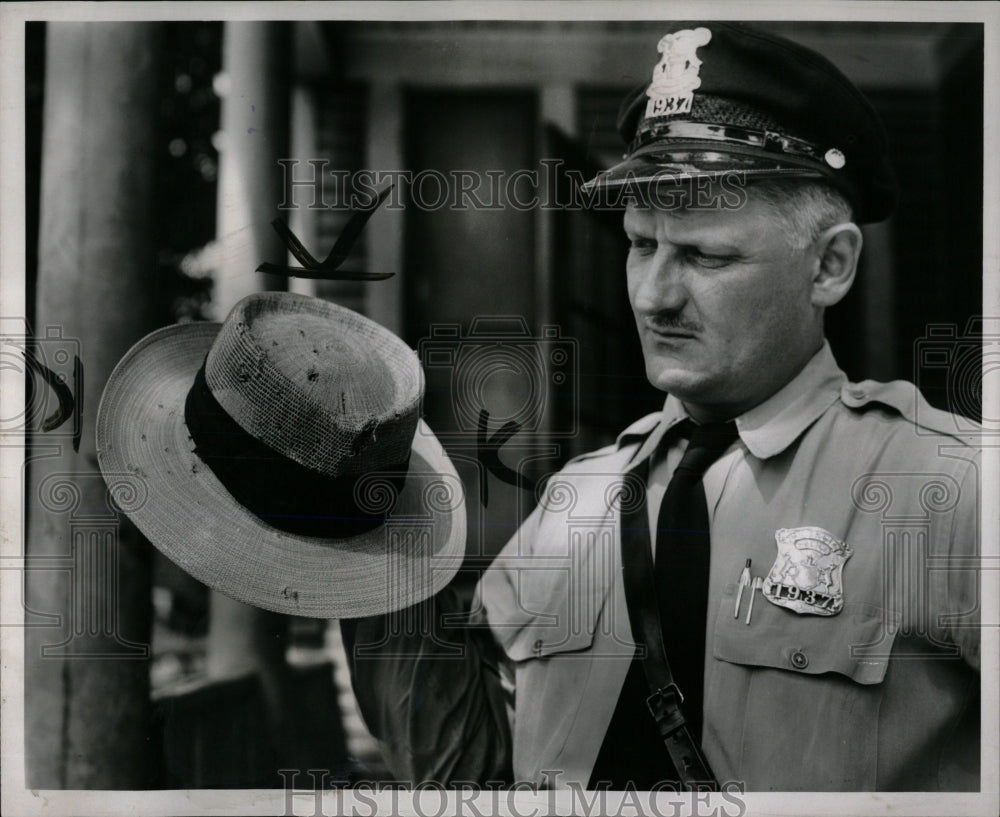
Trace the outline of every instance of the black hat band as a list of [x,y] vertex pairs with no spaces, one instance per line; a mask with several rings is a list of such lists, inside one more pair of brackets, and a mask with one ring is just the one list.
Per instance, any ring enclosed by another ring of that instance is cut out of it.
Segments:
[[656,122],[647,119],[640,125],[636,136],[628,146],[628,156],[648,145],[666,140],[724,143],[735,146],[767,151],[775,154],[808,159],[823,165],[823,155],[819,147],[803,139],[771,131],[755,130],[737,126],[688,121]]
[[[208,386],[203,362],[185,399],[184,416],[188,430],[196,446],[194,453],[205,463],[228,491],[242,506],[269,525],[292,534],[326,538],[345,538],[372,530],[385,523],[405,482],[409,459],[372,473],[330,477],[303,466],[251,436],[219,404]],[[362,478],[375,480],[372,493],[378,497],[371,507],[360,505],[357,489]]]

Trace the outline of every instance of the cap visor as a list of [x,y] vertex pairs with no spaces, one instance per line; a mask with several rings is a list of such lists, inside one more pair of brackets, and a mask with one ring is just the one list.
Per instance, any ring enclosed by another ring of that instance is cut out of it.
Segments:
[[700,178],[720,179],[729,177],[738,185],[754,178],[785,177],[819,178],[827,175],[812,164],[799,164],[763,151],[720,151],[717,145],[710,148],[700,145],[669,145],[656,144],[639,150],[620,163],[601,173],[583,185],[584,191],[645,186],[652,183],[678,183]]

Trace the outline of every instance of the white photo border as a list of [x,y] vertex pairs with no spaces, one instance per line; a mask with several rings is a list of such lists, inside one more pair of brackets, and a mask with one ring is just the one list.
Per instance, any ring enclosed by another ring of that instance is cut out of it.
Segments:
[[[865,20],[889,22],[983,22],[985,29],[985,101],[983,314],[1000,315],[1000,109],[1000,4],[959,2],[717,2],[493,2],[388,2],[284,3],[252,2],[73,3],[67,2],[7,3],[0,5],[0,247],[0,300],[4,314],[24,315],[25,294],[24,156],[25,152],[25,22],[33,20],[383,20],[516,19],[530,20],[723,19],[808,21]],[[10,815],[251,815],[288,814],[285,792],[279,790],[89,791],[25,790],[23,668],[24,630],[5,626],[0,647],[2,666],[2,811]],[[997,627],[983,630],[982,767],[984,789],[979,793],[746,793],[746,815],[792,815],[883,814],[905,815],[969,814],[994,815],[1000,812],[1000,754],[997,725],[1000,721],[996,667],[1000,667]],[[15,569],[21,553],[23,441],[11,434],[0,436],[0,537],[0,620],[9,621],[21,614],[21,573]],[[1000,565],[1000,448],[995,443],[984,456],[981,529],[984,559]],[[411,800],[367,793],[363,798],[348,792],[324,792],[323,813],[384,813],[417,814]],[[573,813],[570,793],[520,793],[509,811],[501,800],[501,813],[532,814]],[[1000,622],[999,570],[982,570],[983,621]],[[18,374],[4,371],[0,400],[0,416],[9,417],[18,413],[25,382]],[[699,814],[732,814],[732,803],[702,795]],[[1000,389],[988,388],[983,393],[983,415],[1000,417]],[[294,814],[315,814],[312,796],[294,800]],[[451,792],[446,814],[458,809],[457,793]],[[480,813],[492,813],[492,804],[486,798],[477,807]],[[681,813],[660,805],[660,813]]]

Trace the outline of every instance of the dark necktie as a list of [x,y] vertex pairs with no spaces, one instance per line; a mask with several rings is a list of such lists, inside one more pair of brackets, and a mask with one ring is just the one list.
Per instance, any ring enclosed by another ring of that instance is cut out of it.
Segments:
[[738,437],[735,422],[694,425],[688,447],[672,476],[659,510],[656,537],[655,575],[664,643],[675,680],[684,697],[683,710],[691,726],[691,733],[698,739],[701,733],[710,552],[709,520],[702,478],[707,468],[722,455]]
[[[657,527],[657,552],[654,570],[665,646],[674,679],[685,697],[684,710],[695,739],[700,739],[702,712],[705,632],[707,611],[708,570],[710,557],[708,516],[702,481],[705,470],[738,438],[734,422],[700,426],[688,421],[671,432],[670,439],[687,432],[692,438],[671,479],[661,505]],[[602,781],[619,790],[629,783],[640,789],[649,789],[661,781],[678,778],[646,703],[649,690],[640,659],[633,660],[592,772],[589,787],[594,788]],[[623,547],[648,546],[648,538],[639,543],[626,527],[622,529]],[[649,474],[648,459],[632,469],[645,482]]]

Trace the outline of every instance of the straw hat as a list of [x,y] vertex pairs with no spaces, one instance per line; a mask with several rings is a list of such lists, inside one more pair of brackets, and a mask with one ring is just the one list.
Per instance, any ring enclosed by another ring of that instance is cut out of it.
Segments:
[[223,323],[190,323],[163,328],[143,338],[122,358],[110,377],[98,410],[97,439],[99,465],[110,486],[124,475],[141,482],[143,499],[122,508],[156,547],[194,577],[240,601],[283,613],[326,618],[359,617],[407,607],[437,592],[454,576],[464,556],[466,522],[463,487],[442,447],[418,415],[424,377],[414,352],[394,334],[360,315],[326,301],[290,293],[254,293],[237,304]]

